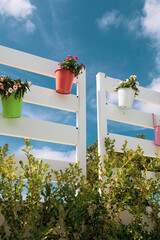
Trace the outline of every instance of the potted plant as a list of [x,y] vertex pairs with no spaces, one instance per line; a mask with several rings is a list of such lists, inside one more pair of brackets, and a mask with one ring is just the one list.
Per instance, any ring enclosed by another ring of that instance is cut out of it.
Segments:
[[21,110],[24,93],[28,91],[26,90],[30,90],[31,82],[21,82],[23,81],[19,78],[16,80],[13,79],[9,76],[0,76],[0,91],[2,107],[2,114],[4,118],[17,118],[21,117]]
[[56,75],[56,92],[62,94],[69,94],[71,91],[73,81],[74,77],[78,77],[79,74],[82,73],[82,69],[84,68],[85,70],[85,67],[83,63],[79,64],[78,61],[78,57],[75,56],[74,58],[71,56],[67,56],[66,60],[64,60],[58,64],[60,68],[55,71]]
[[137,82],[137,77],[135,75],[131,75],[129,78],[124,81],[120,81],[119,84],[119,86],[115,88],[115,91],[118,91],[118,104],[120,108],[128,109],[132,108],[133,101],[135,96],[138,95],[139,90],[138,89],[139,82]]

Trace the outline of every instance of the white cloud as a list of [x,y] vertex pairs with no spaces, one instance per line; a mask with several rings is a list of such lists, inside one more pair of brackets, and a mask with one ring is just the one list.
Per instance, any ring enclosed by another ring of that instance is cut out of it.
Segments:
[[[53,151],[51,148],[47,147],[44,147],[40,149],[33,148],[35,149],[32,149],[30,153],[33,154],[34,157],[38,158],[54,160],[59,160],[64,161],[75,162],[76,158],[76,152],[75,150],[64,152],[57,151]],[[25,146],[21,146],[15,153],[15,155],[20,156],[24,155],[24,154],[21,150],[21,149],[25,149]]]
[[[122,25],[128,29],[128,31],[133,31],[137,30],[139,36],[140,32],[138,32],[138,28],[139,30],[140,28],[145,36],[147,35],[153,39],[153,38],[158,40],[159,42],[160,40],[160,0],[145,0],[144,6],[141,13],[139,12],[133,12],[133,15],[129,18],[127,18],[118,11],[117,10],[113,10],[110,12],[105,12],[100,19],[96,19],[96,23],[98,23],[99,28],[107,30],[113,25],[117,27],[120,25]],[[143,15],[142,17],[142,13],[143,11]]]
[[141,19],[142,23],[142,26],[145,34],[149,35],[152,39],[153,37],[155,38],[159,40],[160,40],[160,1],[158,0],[146,0],[143,10],[145,16]]
[[160,78],[155,78],[155,80],[154,78],[149,86],[147,86],[147,87],[153,90],[160,92]]
[[148,36],[152,41],[152,46],[156,49],[157,55],[155,59],[157,69],[160,70],[160,1],[158,0],[146,0],[144,6],[143,11],[144,15],[141,19],[141,23],[144,36]]
[[128,18],[127,18],[119,12],[116,10],[112,10],[114,11],[104,13],[101,18],[97,19],[96,20],[96,24],[97,22],[99,28],[103,30],[107,30],[111,27],[114,26],[118,27],[121,26],[125,28],[130,32],[135,33],[133,34],[137,37],[149,37],[151,41],[152,45],[152,46],[156,51],[155,61],[157,70],[160,71],[160,0],[145,0],[144,2],[144,6],[141,12],[136,11]]
[[37,8],[35,6],[31,4],[30,0],[1,0],[0,3],[0,13],[1,15],[10,16],[16,18],[22,18],[22,19],[26,18],[33,13],[33,10]]
[[44,114],[44,112],[39,110],[40,111],[34,110],[32,110],[26,106],[22,108],[22,116],[35,119],[44,120],[48,120],[50,116],[50,115],[45,112]]
[[96,22],[101,29],[107,29],[111,26],[113,26],[113,25],[117,27],[121,24],[123,20],[123,16],[116,10],[112,10],[114,11],[104,13],[104,14],[100,19],[96,19]]
[[112,94],[114,93],[107,92],[106,98],[106,102],[109,103],[116,104],[117,106],[118,102],[118,98],[117,94]]
[[25,28],[28,33],[30,33],[34,32],[36,28],[34,23],[28,18],[33,15],[33,11],[37,8],[35,6],[31,4],[30,0],[0,0],[0,15],[4,16],[7,18],[11,17],[14,18],[14,25],[12,20],[9,22],[10,26],[15,27],[15,23],[16,24],[22,21],[26,21],[25,24]]
[[27,20],[27,21],[25,25],[25,29],[26,27],[27,32],[34,32],[36,28],[35,24],[30,20]]
[[128,32],[135,32],[136,30],[136,35],[140,35],[139,31],[138,33],[138,28],[139,28],[141,23],[140,20],[141,20],[138,12],[133,16],[129,19],[128,19],[122,14],[118,11],[117,10],[113,10],[110,12],[105,12],[101,18],[100,19],[96,19],[96,23],[97,23],[99,28],[103,30],[107,30],[111,27],[113,26],[117,27],[122,26],[126,28],[127,28]]

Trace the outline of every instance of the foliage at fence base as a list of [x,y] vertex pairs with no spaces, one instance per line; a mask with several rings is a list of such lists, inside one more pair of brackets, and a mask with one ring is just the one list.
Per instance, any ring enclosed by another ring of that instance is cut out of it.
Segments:
[[[72,165],[63,172],[52,171],[48,172],[48,164],[43,165],[42,159],[36,160],[30,152],[30,142],[26,139],[26,149],[23,149],[28,159],[28,164],[24,165],[20,161],[21,169],[17,175],[17,170],[14,166],[14,155],[7,156],[8,146],[0,147],[0,207],[4,220],[0,227],[0,239],[14,239],[18,240],[25,239],[43,239],[96,240],[120,239],[124,240],[135,239],[160,239],[160,196],[158,195],[160,190],[160,175],[157,171],[160,166],[160,162],[158,156],[154,159],[146,159],[138,146],[137,151],[127,150],[126,142],[123,147],[123,154],[119,154],[114,151],[114,142],[106,138],[106,156],[104,156],[104,165],[100,164],[96,143],[88,148],[87,154],[88,170],[87,181],[82,174],[78,164]],[[124,225],[121,215],[124,211],[128,211],[131,216],[131,221]],[[147,178],[148,169],[155,173],[155,178]],[[51,182],[51,175],[54,174],[58,185],[54,186]],[[24,186],[27,194],[23,197]],[[149,229],[149,223],[152,223],[152,230]],[[100,171],[100,178],[97,176]],[[6,230],[8,225],[9,231]]]

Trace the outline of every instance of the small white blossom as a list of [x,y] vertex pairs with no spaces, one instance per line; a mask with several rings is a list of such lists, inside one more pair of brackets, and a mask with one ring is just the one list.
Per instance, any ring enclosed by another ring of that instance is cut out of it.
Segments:
[[123,81],[120,81],[119,84],[123,84]]
[[126,79],[126,82],[130,81],[128,80],[130,79]]
[[139,85],[139,82],[136,82],[136,85]]
[[18,88],[18,86],[16,85],[15,86],[14,84],[13,89],[15,92]]
[[12,87],[11,89],[10,87],[8,90],[9,93],[12,93],[13,91]]

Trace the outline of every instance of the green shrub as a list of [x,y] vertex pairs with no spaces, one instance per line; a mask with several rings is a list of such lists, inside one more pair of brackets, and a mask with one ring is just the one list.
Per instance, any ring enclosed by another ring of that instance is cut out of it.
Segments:
[[[21,169],[18,173],[15,166],[14,155],[7,156],[8,146],[0,147],[0,207],[4,220],[0,227],[0,238],[4,240],[11,239],[40,239],[99,240],[108,240],[151,239],[156,240],[160,239],[160,174],[158,171],[160,164],[159,157],[153,158],[145,158],[142,151],[139,146],[136,151],[127,148],[127,142],[123,147],[123,153],[116,153],[114,149],[114,142],[108,138],[105,142],[106,152],[103,164],[100,163],[100,159],[97,150],[97,142],[87,149],[87,179],[83,176],[78,164],[71,164],[64,172],[49,171],[49,165],[43,164],[42,160],[36,160],[30,152],[31,149],[29,140],[25,140],[27,149],[23,149],[28,159],[27,165],[20,162]],[[125,212],[131,215],[131,220],[125,224],[121,216]],[[155,178],[147,177],[149,169],[155,174]],[[57,185],[51,184],[52,174],[54,174]],[[152,231],[149,231],[148,224],[148,219],[152,224]],[[24,188],[27,195],[23,198]],[[6,226],[10,227],[9,228],[8,234]],[[147,217],[146,221],[144,217]]]

